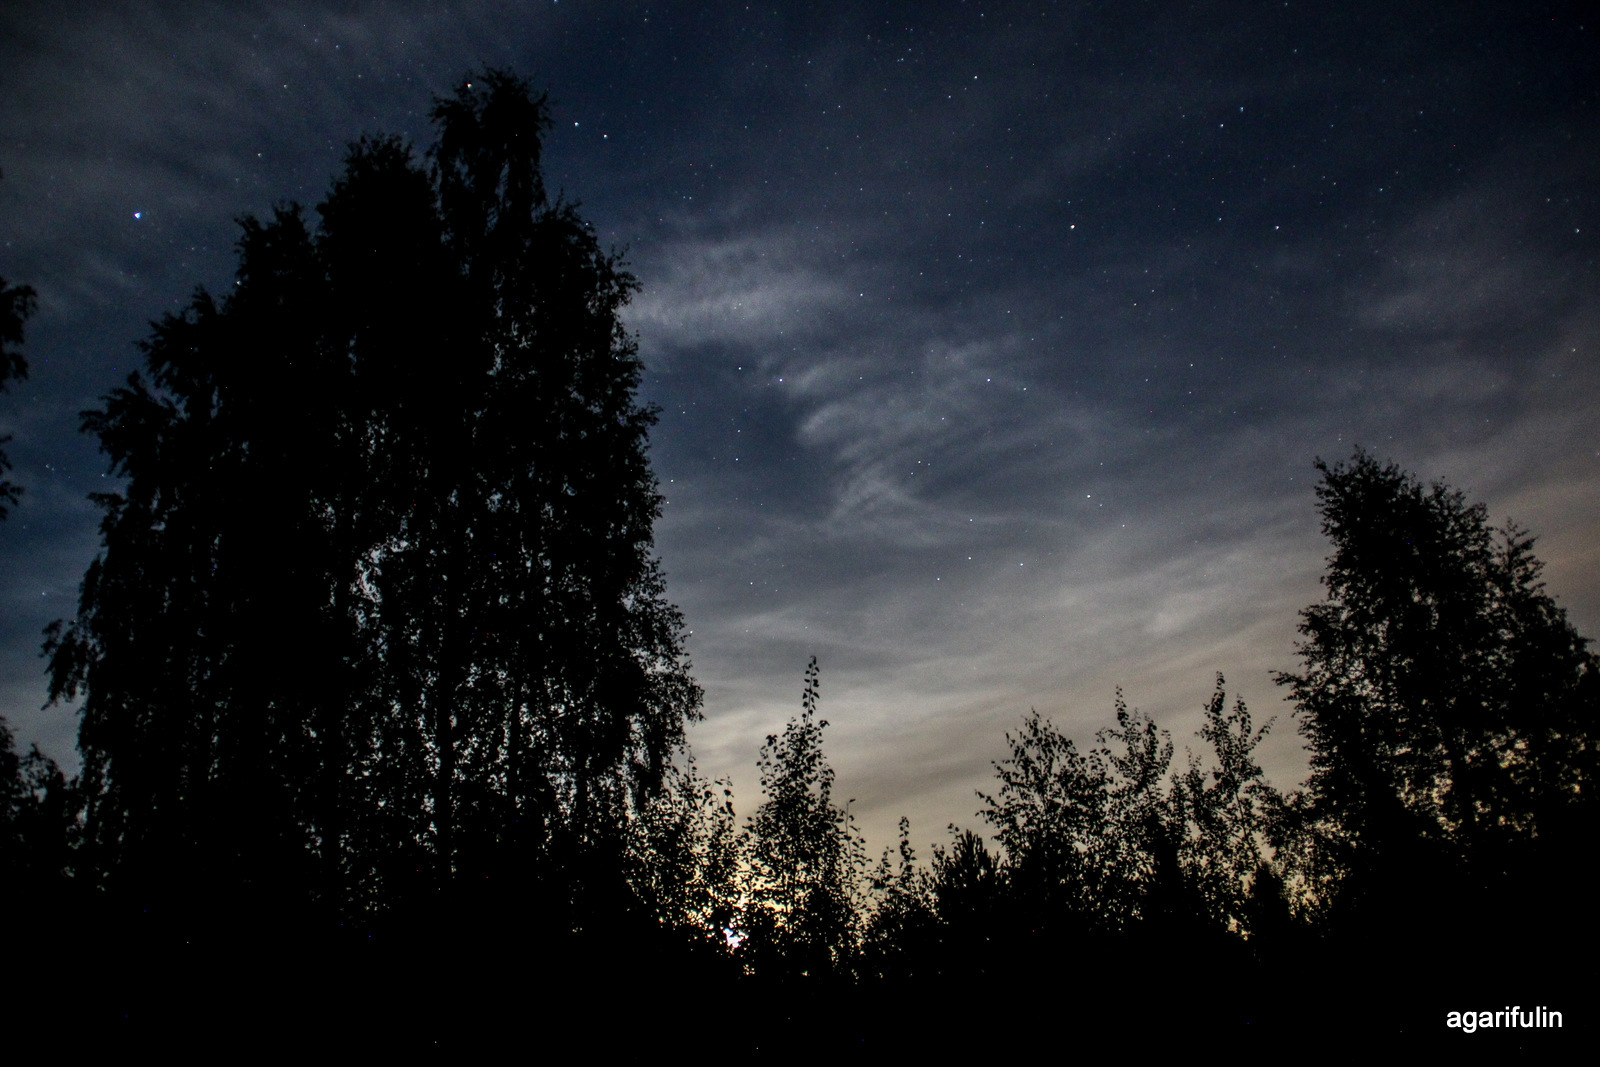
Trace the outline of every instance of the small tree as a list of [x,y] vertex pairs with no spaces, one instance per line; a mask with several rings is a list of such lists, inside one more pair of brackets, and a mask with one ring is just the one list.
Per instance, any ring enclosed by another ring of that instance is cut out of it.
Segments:
[[1103,925],[1109,929],[1127,929],[1134,920],[1168,916],[1181,906],[1182,878],[1178,863],[1178,844],[1181,834],[1169,793],[1168,773],[1174,750],[1170,735],[1137,709],[1129,710],[1119,687],[1115,701],[1116,725],[1098,731],[1091,761],[1102,768],[1101,777],[1106,789],[1106,825],[1090,872],[1096,886],[1096,906]]
[[668,765],[660,791],[645,803],[629,827],[628,871],[634,893],[660,924],[693,941],[723,949],[736,920],[739,865],[739,843],[730,780],[708,781],[700,774],[691,755],[683,751],[680,762]]
[[911,980],[926,977],[920,970],[933,962],[937,920],[934,905],[934,879],[928,870],[918,865],[910,837],[910,819],[902,816],[898,824],[898,843],[893,853],[887,846],[870,878],[872,906],[862,938],[862,969],[864,976],[885,979]]
[[[1248,905],[1252,890],[1262,871],[1273,818],[1282,800],[1265,780],[1255,752],[1271,726],[1271,721],[1255,729],[1242,697],[1228,709],[1223,675],[1218,674],[1214,693],[1204,709],[1204,720],[1198,735],[1212,751],[1214,764],[1208,771],[1197,756],[1191,754],[1184,772],[1174,776],[1173,802],[1184,830],[1179,847],[1185,881],[1196,889],[1213,927],[1248,931],[1252,924]],[[1279,898],[1263,886],[1262,892],[1272,899]]]
[[749,874],[748,904],[744,919],[746,946],[757,971],[792,976],[825,976],[846,972],[856,941],[856,879],[864,845],[846,811],[832,803],[834,774],[822,750],[822,732],[828,723],[816,717],[819,693],[818,666],[813,655],[806,670],[801,715],[788,723],[782,735],[768,735],[758,760],[759,779],[764,799],[744,831]]
[[1004,850],[1011,889],[1038,910],[1086,915],[1093,911],[1094,859],[1101,851],[1107,816],[1106,769],[1102,762],[1082,756],[1073,742],[1035,711],[1031,711],[1018,734],[1006,733],[1011,756],[994,764],[1001,785],[996,795],[977,793],[984,806],[979,815],[995,828],[997,840]]
[[993,914],[1001,905],[1003,867],[999,860],[985,845],[983,838],[970,830],[959,830],[952,824],[946,827],[952,838],[949,846],[934,846],[930,877],[930,892],[934,908],[941,923],[951,928],[965,927],[985,931]]
[[23,756],[16,753],[14,737],[5,718],[0,715],[0,913],[18,916],[26,913],[17,909],[47,901],[59,892],[70,861],[70,837],[74,828],[69,784],[56,764],[34,745]]

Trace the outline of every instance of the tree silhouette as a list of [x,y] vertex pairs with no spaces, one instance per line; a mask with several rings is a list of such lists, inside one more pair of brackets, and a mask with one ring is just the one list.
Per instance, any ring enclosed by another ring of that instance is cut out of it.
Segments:
[[14,736],[5,718],[0,715],[0,912],[15,916],[59,888],[70,859],[71,810],[68,783],[57,765],[34,745],[23,756],[16,753]]
[[1006,734],[1011,756],[995,764],[1000,784],[997,794],[977,793],[985,808],[979,814],[995,828],[997,840],[1005,852],[1011,890],[1025,900],[1029,909],[1045,914],[1069,914],[1082,917],[1092,914],[1091,855],[1099,850],[1106,824],[1105,768],[1079,753],[1074,742],[1055,729],[1051,722],[1032,710],[1017,735]]
[[[1271,721],[1255,729],[1242,697],[1228,708],[1223,676],[1218,674],[1213,695],[1206,706],[1199,735],[1212,751],[1214,766],[1208,770],[1198,757],[1190,755],[1186,769],[1175,777],[1173,797],[1184,832],[1180,846],[1180,860],[1186,882],[1196,890],[1205,910],[1207,923],[1214,928],[1253,931],[1258,919],[1269,924],[1280,917],[1263,903],[1282,899],[1281,881],[1263,859],[1282,801],[1277,791],[1266,782],[1254,752],[1270,729]],[[1261,890],[1251,895],[1256,882],[1261,881]]]
[[353,145],[313,228],[294,204],[243,222],[237,283],[221,300],[199,290],[184,313],[163,319],[143,347],[147,368],[84,417],[126,487],[101,496],[103,550],[85,575],[78,619],[49,636],[53,699],[81,696],[86,862],[110,883],[153,895],[179,881],[190,897],[219,882],[352,915],[445,908],[465,885],[539,884],[547,922],[568,928],[622,893],[628,820],[656,789],[701,695],[687,674],[681,615],[667,601],[651,535],[661,505],[645,452],[655,413],[636,401],[641,366],[619,313],[637,285],[569,203],[547,199],[539,163],[549,107],[515,76],[491,71],[434,103],[438,140],[423,165],[398,138],[366,138]]
[[929,890],[939,926],[942,963],[946,974],[961,978],[974,978],[980,975],[986,947],[997,932],[1004,928],[1003,914],[1006,910],[1004,868],[999,860],[985,845],[983,838],[970,830],[959,831],[952,824],[948,829],[953,838],[947,847],[934,847]]
[[1558,937],[1574,945],[1594,936],[1593,922],[1574,923],[1579,858],[1594,841],[1596,659],[1541,585],[1531,537],[1512,525],[1497,530],[1487,523],[1485,509],[1439,482],[1425,488],[1412,476],[1358,449],[1348,464],[1316,463],[1323,476],[1317,492],[1323,531],[1335,545],[1323,580],[1328,599],[1301,612],[1300,671],[1277,676],[1293,696],[1312,771],[1304,791],[1288,799],[1277,829],[1280,864],[1355,968],[1368,950],[1411,961],[1424,956],[1447,975],[1466,962],[1459,931],[1484,913],[1522,915],[1518,937],[1497,943],[1498,965],[1510,973],[1541,957]]
[[1199,735],[1212,753],[1174,772],[1171,736],[1116,694],[1114,724],[1098,731],[1087,753],[1035,711],[1008,737],[1010,755],[995,764],[999,787],[978,813],[993,826],[1005,854],[997,864],[974,835],[960,836],[950,852],[935,855],[934,895],[948,956],[976,993],[1001,980],[1019,991],[1022,1011],[1046,1012],[1065,997],[1102,1023],[1108,1047],[1148,1015],[1148,1002],[1127,996],[1127,989],[1149,981],[1163,959],[1204,960],[1205,983],[1173,983],[1160,1007],[1174,1026],[1247,1026],[1239,989],[1260,984],[1245,937],[1270,928],[1276,947],[1288,942],[1280,927],[1289,920],[1270,895],[1277,882],[1266,853],[1275,799],[1252,755],[1265,730],[1254,730],[1241,702],[1229,713],[1220,676]]
[[1161,884],[1175,878],[1176,840],[1166,790],[1166,777],[1173,753],[1171,739],[1146,716],[1127,707],[1119,689],[1116,699],[1116,725],[1097,732],[1095,747],[1085,755],[1047,720],[1032,712],[1018,735],[1006,734],[1012,755],[995,765],[1001,788],[995,797],[978,792],[986,807],[979,814],[993,826],[1006,855],[1010,887],[1045,926],[1059,924],[1106,933],[1120,932],[1149,912],[1162,893]]
[[938,914],[935,910],[935,879],[929,870],[918,865],[910,837],[910,820],[902,815],[898,825],[898,843],[892,854],[887,846],[870,878],[873,904],[862,938],[860,971],[864,977],[905,982],[921,980],[935,969]]
[[[36,295],[33,289],[27,285],[11,286],[0,276],[0,393],[6,392],[10,380],[27,378],[28,365],[19,348],[24,339],[24,325],[35,309]],[[12,468],[4,450],[0,448],[0,521],[8,514],[7,504],[16,504],[21,489],[3,477]],[[0,438],[1,447],[10,441],[9,435]]]
[[749,906],[744,917],[745,942],[741,947],[759,974],[821,977],[845,973],[855,944],[857,867],[863,860],[861,843],[846,812],[832,802],[833,773],[820,746],[826,721],[816,718],[819,689],[817,661],[812,657],[806,670],[801,715],[789,721],[782,735],[768,735],[757,763],[764,798],[746,828],[746,854],[750,873]]
[[662,789],[646,803],[629,828],[629,873],[634,892],[644,909],[660,923],[690,942],[725,952],[728,935],[737,921],[739,860],[739,843],[729,779],[709,782],[701,776],[691,756],[684,752],[681,764],[668,767]]
[[1170,919],[1183,894],[1178,855],[1181,827],[1167,779],[1175,748],[1167,732],[1159,729],[1149,716],[1128,707],[1119,688],[1115,701],[1116,725],[1096,732],[1097,747],[1090,754],[1106,793],[1104,826],[1092,850],[1088,874],[1095,893],[1093,903],[1100,924],[1112,931],[1126,930],[1137,920]]
[[[1199,937],[1248,931],[1245,903],[1266,851],[1281,800],[1264,779],[1253,754],[1268,728],[1254,729],[1242,700],[1228,712],[1220,674],[1199,734],[1211,752],[1210,768],[1192,753],[1184,770],[1171,772],[1174,744],[1149,716],[1128,707],[1119,689],[1115,701],[1116,724],[1098,731],[1094,747],[1085,755],[1047,720],[1032,712],[1017,735],[1007,734],[1012,754],[995,765],[1001,788],[995,796],[979,793],[986,807],[979,814],[994,826],[1007,859],[1002,868],[1011,902],[1033,917],[1032,927],[1106,936]],[[968,840],[962,852],[981,847]]]

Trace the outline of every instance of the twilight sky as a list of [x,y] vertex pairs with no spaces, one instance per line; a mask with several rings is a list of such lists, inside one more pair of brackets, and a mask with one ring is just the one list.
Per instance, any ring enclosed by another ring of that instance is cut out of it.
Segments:
[[73,710],[46,709],[40,630],[75,611],[78,584],[97,547],[98,512],[84,496],[111,483],[77,416],[138,366],[149,321],[231,281],[237,216],[320,199],[359,134],[399,132],[426,148],[430,99],[483,66],[508,66],[550,92],[555,108],[545,170],[628,261],[644,287],[628,314],[648,367],[643,398],[662,407],[651,455],[669,504],[656,532],[671,597],[685,612],[706,718],[689,736],[703,770],[733,776],[741,816],[759,802],[754,763],[763,737],[797,712],[807,656],[819,656],[827,751],[876,851],[907,813],[920,849],[973,817],[1009,730],[1034,706],[1084,743],[1111,720],[1114,688],[1188,742],[1219,670],[1260,719],[1279,715],[1267,769],[1286,788],[1303,773],[1298,737],[1269,672],[1293,667],[1296,613],[1321,595],[1313,458],[1346,459],[1357,442],[1427,479],[1441,478],[1538,533],[1549,587],[1584,634],[1600,634],[1600,22],[1559,3],[860,3],[52,3],[0,8],[0,275],[39,291],[25,349],[32,375],[0,400],[0,427],[26,496],[0,530],[0,714],[62,762],[75,767]]

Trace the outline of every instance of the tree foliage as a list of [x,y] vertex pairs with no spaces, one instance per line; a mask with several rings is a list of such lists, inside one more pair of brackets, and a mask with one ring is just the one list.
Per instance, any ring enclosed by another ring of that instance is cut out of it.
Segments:
[[1098,853],[1105,822],[1106,787],[1104,766],[1079,753],[1074,742],[1055,729],[1051,722],[1032,710],[1017,735],[1005,735],[1011,756],[995,764],[999,787],[996,795],[977,793],[985,808],[979,814],[995,828],[997,841],[1006,853],[1013,888],[1038,898],[1041,905],[1083,913],[1092,909],[1089,900],[1094,855]]
[[601,870],[620,878],[626,821],[656,789],[701,695],[687,674],[680,615],[667,601],[651,535],[661,505],[645,452],[655,412],[636,401],[641,366],[619,314],[637,285],[569,203],[547,199],[539,161],[548,104],[512,75],[492,71],[433,104],[438,140],[423,162],[395,137],[356,142],[313,225],[295,204],[242,224],[236,284],[221,299],[199,290],[184,313],[163,319],[143,346],[146,368],[84,417],[125,487],[100,496],[103,549],[85,576],[78,619],[50,635],[53,698],[81,697],[85,838],[96,868],[128,883],[185,870],[234,884],[275,885],[341,910],[372,910],[427,897],[465,878],[533,871],[578,882]]
[[1256,728],[1242,697],[1228,707],[1224,677],[1219,674],[1198,735],[1211,751],[1213,765],[1209,768],[1192,752],[1183,771],[1174,778],[1173,803],[1184,830],[1179,841],[1179,863],[1205,910],[1206,921],[1215,928],[1250,930],[1259,925],[1257,912],[1250,911],[1255,882],[1273,877],[1264,853],[1283,802],[1279,794],[1265,779],[1255,753],[1271,726],[1271,720]]
[[818,667],[814,656],[806,668],[801,715],[789,721],[782,735],[768,735],[757,762],[763,799],[745,829],[745,851],[749,881],[744,947],[758,971],[783,975],[830,975],[844,972],[855,946],[858,867],[864,863],[863,846],[846,811],[833,803],[834,773],[822,750],[822,733],[828,723],[816,717],[819,697]]
[[916,980],[928,965],[929,948],[936,933],[936,879],[932,872],[918,864],[911,840],[909,819],[903,816],[899,819],[897,846],[892,850],[886,847],[870,877],[871,905],[863,930],[860,971],[866,976],[903,981]]
[[1120,930],[1140,914],[1140,898],[1152,884],[1168,833],[1163,785],[1172,754],[1171,742],[1148,717],[1127,708],[1119,690],[1116,702],[1117,725],[1098,732],[1095,746],[1086,755],[1037,712],[1030,713],[1019,735],[1006,734],[1012,755],[995,765],[1001,788],[996,796],[978,793],[985,806],[981,816],[993,826],[1007,855],[1013,889],[1033,901],[1033,906],[1101,930]]
[[[10,381],[26,379],[28,371],[28,364],[20,349],[24,339],[24,325],[36,308],[36,293],[29,285],[9,285],[4,278],[0,276],[0,394],[8,389]],[[7,505],[17,503],[21,489],[3,476],[12,468],[4,450],[0,447],[0,519],[4,519],[8,513]],[[0,438],[0,446],[8,444],[10,435]]]
[[1090,873],[1096,888],[1093,902],[1102,922],[1112,930],[1126,929],[1135,921],[1173,912],[1182,885],[1177,865],[1178,824],[1167,779],[1175,749],[1169,735],[1148,716],[1128,708],[1119,689],[1115,702],[1116,724],[1096,732],[1097,745],[1090,758],[1101,770],[1100,776],[1106,795],[1106,823],[1092,853],[1096,857]]
[[11,915],[23,896],[53,890],[71,861],[68,848],[72,822],[69,784],[57,765],[33,744],[25,755],[16,753],[14,736],[5,718],[0,715],[0,900],[4,913]]
[[1115,703],[1116,724],[1099,731],[1087,754],[1034,711],[1016,735],[1007,734],[1011,756],[995,764],[1000,786],[996,795],[978,793],[985,806],[980,815],[993,826],[1005,853],[1007,890],[1022,906],[1049,921],[1111,936],[1149,925],[1239,930],[1246,924],[1244,902],[1257,868],[1266,861],[1270,820],[1279,801],[1252,755],[1268,728],[1253,729],[1242,699],[1228,712],[1220,675],[1199,734],[1211,751],[1210,769],[1192,754],[1185,769],[1172,772],[1174,744],[1149,716],[1128,707],[1119,689]]
[[967,927],[974,933],[990,929],[993,911],[999,903],[1003,865],[986,846],[983,838],[970,830],[959,830],[952,824],[948,829],[951,835],[950,845],[934,847],[930,874],[932,903],[940,922],[947,927]]
[[1350,877],[1359,896],[1381,879],[1396,887],[1422,858],[1434,865],[1433,878],[1459,865],[1503,872],[1517,846],[1554,827],[1594,788],[1596,756],[1590,737],[1596,703],[1595,659],[1538,579],[1542,566],[1532,553],[1533,538],[1514,525],[1490,527],[1485,509],[1439,482],[1425,487],[1409,474],[1358,449],[1349,464],[1316,463],[1323,476],[1316,495],[1324,533],[1335,546],[1324,577],[1327,599],[1302,611],[1301,670],[1277,676],[1294,700],[1310,754],[1311,775],[1295,806],[1309,885],[1325,896]]
[[663,925],[691,940],[723,951],[737,921],[740,850],[731,783],[727,778],[708,782],[699,772],[691,755],[686,752],[666,770],[662,788],[650,798],[630,824],[628,859],[629,881],[641,905]]

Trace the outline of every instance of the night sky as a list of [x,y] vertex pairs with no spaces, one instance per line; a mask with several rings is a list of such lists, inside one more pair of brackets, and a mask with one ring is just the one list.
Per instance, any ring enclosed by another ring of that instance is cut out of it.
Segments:
[[0,531],[0,707],[19,735],[75,769],[73,709],[46,708],[40,630],[75,613],[78,584],[99,543],[90,492],[115,487],[77,417],[137,367],[150,320],[231,285],[238,216],[322,200],[350,142],[363,133],[400,133],[426,148],[430,99],[486,65],[514,69],[550,92],[556,118],[545,152],[548,185],[581,202],[604,244],[624,251],[643,288],[627,315],[648,367],[642,395],[661,409],[651,454],[667,503],[656,537],[706,706],[690,740],[703,770],[732,775],[741,816],[759,802],[754,763],[763,738],[798,712],[806,658],[819,657],[827,752],[876,852],[905,813],[922,850],[952,823],[983,830],[974,813],[1011,730],[1033,706],[1084,743],[1111,721],[1115,687],[1188,744],[1219,670],[1260,719],[1277,714],[1267,770],[1285,788],[1304,773],[1299,738],[1270,672],[1294,667],[1297,612],[1317,599],[1325,546],[1315,512],[1313,459],[1346,460],[1358,443],[1427,479],[1441,478],[1537,533],[1549,587],[1584,634],[1600,634],[1600,107],[1600,24],[1573,3],[933,3],[855,4],[397,3],[12,3],[0,16],[0,275],[39,291],[24,350],[32,373],[0,400],[0,427],[25,496]]

